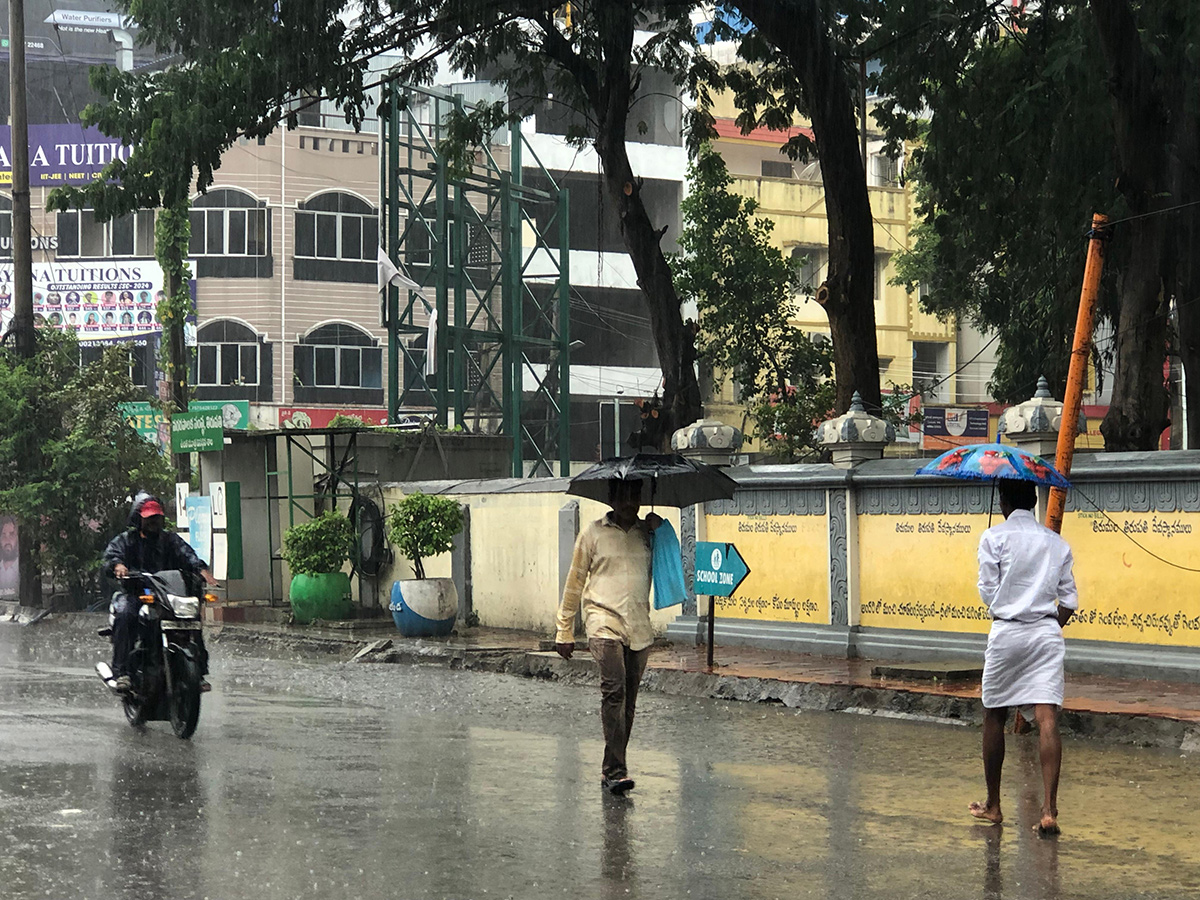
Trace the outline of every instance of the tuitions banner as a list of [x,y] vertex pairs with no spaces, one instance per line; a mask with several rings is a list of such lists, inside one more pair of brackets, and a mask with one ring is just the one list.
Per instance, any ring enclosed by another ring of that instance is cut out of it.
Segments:
[[[164,297],[165,276],[160,265],[155,260],[102,260],[82,262],[34,263],[33,278],[35,324],[39,326],[75,332],[84,346],[90,341],[145,340],[161,333],[162,325],[156,321],[157,304]],[[13,314],[13,264],[0,262],[0,333],[7,331]],[[189,283],[194,308],[196,283],[193,278]],[[194,334],[195,318],[191,316],[188,324]]]
[[[133,151],[119,141],[105,135],[96,127],[86,128],[77,124],[29,125],[29,178],[31,186],[84,185],[94,180],[106,165],[115,159],[128,160]],[[12,181],[11,142],[11,127],[0,125],[0,184],[10,185]]]

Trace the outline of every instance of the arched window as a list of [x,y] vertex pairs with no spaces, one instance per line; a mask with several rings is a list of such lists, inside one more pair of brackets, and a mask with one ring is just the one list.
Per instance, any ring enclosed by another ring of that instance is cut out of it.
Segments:
[[198,275],[210,277],[271,277],[270,223],[265,201],[259,201],[246,192],[229,188],[213,189],[194,200],[189,215],[191,230],[189,254],[197,260]]
[[294,277],[299,280],[336,281],[359,283],[374,283],[377,277],[378,211],[362,198],[343,192],[324,192],[298,204],[295,216]]
[[196,360],[194,378],[198,399],[241,399],[269,402],[272,398],[271,347],[264,337],[246,325],[233,320],[221,319],[206,323],[198,329]]
[[371,335],[352,325],[341,323],[331,323],[314,328],[295,346],[293,371],[296,400],[300,402],[343,402],[382,403],[382,350]]

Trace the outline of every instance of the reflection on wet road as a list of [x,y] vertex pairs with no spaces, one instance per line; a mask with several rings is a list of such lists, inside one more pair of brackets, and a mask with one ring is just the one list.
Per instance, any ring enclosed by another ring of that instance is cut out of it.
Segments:
[[629,757],[638,788],[627,802],[603,797],[598,786],[601,747],[596,689],[437,669],[254,658],[217,646],[213,682],[194,741],[179,742],[163,722],[134,732],[89,669],[103,646],[73,633],[0,624],[0,894],[7,900],[89,898],[100,900],[336,898],[772,898],[1110,898],[1200,896],[1200,757],[1067,741],[1060,803],[1064,835],[1057,841],[1034,837],[1040,790],[1034,739],[1010,738],[1003,802],[1008,821],[1003,827],[981,827],[965,814],[965,803],[982,796],[978,730],[651,695],[643,696]]

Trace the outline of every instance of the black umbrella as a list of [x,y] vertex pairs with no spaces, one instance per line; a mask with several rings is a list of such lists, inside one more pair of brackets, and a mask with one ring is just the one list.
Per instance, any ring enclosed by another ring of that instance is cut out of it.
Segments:
[[640,453],[632,456],[608,459],[592,466],[572,479],[566,493],[608,503],[611,481],[642,481],[641,505],[683,507],[711,500],[733,498],[737,483],[718,468],[673,454],[648,454]]

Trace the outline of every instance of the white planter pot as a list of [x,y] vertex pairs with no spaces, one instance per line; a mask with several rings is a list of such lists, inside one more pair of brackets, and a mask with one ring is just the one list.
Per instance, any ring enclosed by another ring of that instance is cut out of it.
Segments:
[[458,596],[453,580],[448,578],[427,578],[393,582],[390,607],[397,629],[406,637],[432,637],[449,635],[454,626],[458,610]]

